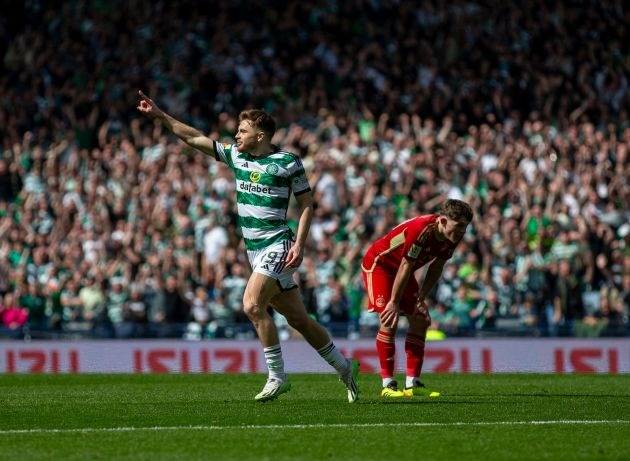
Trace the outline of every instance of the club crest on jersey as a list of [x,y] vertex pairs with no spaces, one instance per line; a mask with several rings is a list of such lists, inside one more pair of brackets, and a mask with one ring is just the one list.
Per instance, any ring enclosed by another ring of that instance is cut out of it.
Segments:
[[386,303],[384,297],[382,296],[378,296],[375,302],[376,306],[380,308],[385,306]]
[[250,174],[250,181],[254,183],[258,183],[260,181],[261,177],[261,173],[256,171],[252,171]]
[[279,171],[279,167],[275,164],[268,164],[265,170],[267,174],[276,175]]

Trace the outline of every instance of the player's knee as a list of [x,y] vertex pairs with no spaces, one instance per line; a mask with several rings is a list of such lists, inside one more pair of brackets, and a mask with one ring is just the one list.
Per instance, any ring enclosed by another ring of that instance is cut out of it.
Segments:
[[429,327],[431,323],[431,320],[429,316],[425,314],[421,314],[413,317],[413,320],[410,320],[410,328],[414,333],[419,334],[425,332]]
[[397,325],[396,325],[393,327],[387,327],[383,325],[382,324],[379,328],[379,331],[386,333],[390,335],[395,336],[397,331]]
[[428,329],[430,327],[431,323],[431,319],[429,315],[425,314],[421,317],[421,318],[423,326],[424,329]]
[[260,303],[255,300],[245,298],[243,302],[244,312],[250,319],[257,319],[261,317],[265,311],[262,307]]

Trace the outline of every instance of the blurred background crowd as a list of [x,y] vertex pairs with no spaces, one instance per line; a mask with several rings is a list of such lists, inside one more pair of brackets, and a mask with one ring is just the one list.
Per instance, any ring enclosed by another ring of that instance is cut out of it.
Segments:
[[[628,335],[630,282],[629,167],[629,14],[622,1],[527,1],[476,3],[467,1],[307,0],[298,2],[86,1],[49,2],[28,0],[0,17],[0,335],[20,337],[250,337],[254,334],[242,310],[242,296],[250,270],[236,223],[234,183],[227,167],[191,149],[135,111],[137,89],[142,89],[172,115],[227,143],[233,138],[239,110],[253,106],[269,110],[279,121],[276,144],[301,156],[316,198],[316,211],[298,280],[309,311],[339,336],[356,337],[374,330],[377,319],[363,310],[365,294],[359,277],[360,261],[368,245],[403,219],[435,211],[447,197],[467,200],[476,216],[430,299],[433,328],[450,335]],[[293,206],[288,216],[296,227]]]

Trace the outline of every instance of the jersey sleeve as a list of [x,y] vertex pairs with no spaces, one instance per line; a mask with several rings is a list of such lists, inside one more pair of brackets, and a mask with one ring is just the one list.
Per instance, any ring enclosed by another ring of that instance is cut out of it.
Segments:
[[233,170],[232,152],[235,150],[235,146],[232,144],[221,143],[213,140],[214,149],[215,153],[215,159],[220,162],[227,164]]
[[298,157],[294,157],[295,161],[290,164],[288,168],[289,172],[289,177],[290,185],[296,197],[304,193],[311,191],[311,189],[307,178],[301,161]]

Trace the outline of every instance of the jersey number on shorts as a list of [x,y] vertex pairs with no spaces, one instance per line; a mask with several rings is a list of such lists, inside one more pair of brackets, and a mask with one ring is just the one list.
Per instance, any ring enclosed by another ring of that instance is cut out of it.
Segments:
[[284,252],[268,252],[265,256],[262,267],[266,270],[271,271],[275,273],[280,273],[284,265],[283,263],[283,259]]

